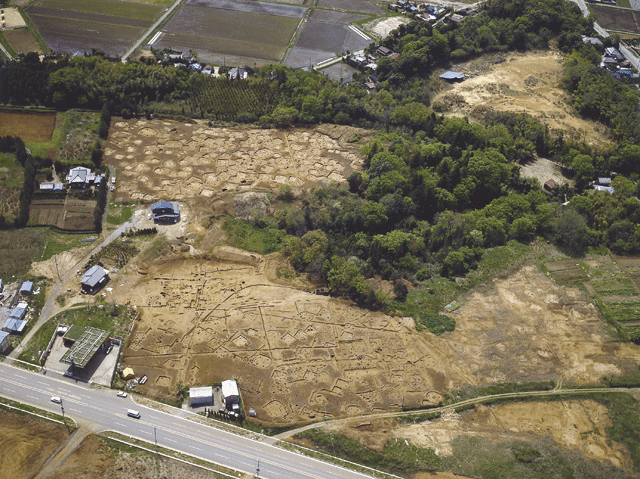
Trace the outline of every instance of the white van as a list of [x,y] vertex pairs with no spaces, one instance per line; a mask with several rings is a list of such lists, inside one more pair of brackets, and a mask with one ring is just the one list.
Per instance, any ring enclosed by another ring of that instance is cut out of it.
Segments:
[[134,418],[139,419],[141,416],[140,412],[137,412],[139,411],[129,409],[127,412],[127,415]]

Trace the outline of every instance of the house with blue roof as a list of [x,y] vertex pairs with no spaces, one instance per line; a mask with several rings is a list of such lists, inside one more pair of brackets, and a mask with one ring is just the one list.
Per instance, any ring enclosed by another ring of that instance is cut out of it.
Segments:
[[11,346],[10,335],[8,332],[4,331],[0,331],[0,353],[5,353],[10,347]]

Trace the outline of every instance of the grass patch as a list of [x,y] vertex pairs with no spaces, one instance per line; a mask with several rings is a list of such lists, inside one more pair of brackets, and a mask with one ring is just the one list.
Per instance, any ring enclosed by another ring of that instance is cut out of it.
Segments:
[[56,255],[77,247],[86,246],[94,243],[89,242],[81,242],[80,240],[85,239],[85,236],[81,235],[67,235],[56,232],[52,230],[49,230],[46,235],[45,243],[45,247],[40,261],[44,261],[49,259]]
[[418,311],[415,319],[416,329],[419,331],[427,329],[434,334],[439,335],[449,331],[454,331],[456,323],[454,319],[448,316],[433,312]]
[[461,401],[479,397],[501,394],[532,391],[549,391],[554,389],[557,384],[553,381],[546,381],[542,382],[529,382],[507,383],[498,384],[480,387],[468,387],[451,393],[452,396]]
[[118,206],[114,203],[109,204],[109,213],[106,220],[108,224],[113,225],[120,225],[132,219],[133,214],[133,210],[131,206],[126,205]]
[[[482,281],[499,276],[504,276],[510,274],[516,269],[520,267],[527,254],[531,251],[531,247],[511,239],[506,245],[488,249],[483,254],[478,264],[477,272],[468,275],[476,281],[480,280]],[[474,278],[477,273],[478,277]]]
[[357,440],[340,434],[333,434],[321,429],[311,429],[295,435],[294,439],[306,439],[311,441],[323,452],[376,469],[397,474],[411,474],[421,471],[429,471],[440,470],[442,466],[441,459],[430,449],[417,447],[411,444],[407,445],[403,439],[391,438],[387,444],[383,453],[377,453],[367,448]]
[[54,129],[52,136],[50,141],[46,142],[25,142],[26,147],[30,149],[32,156],[46,158],[50,151],[58,150],[61,146],[63,141],[62,130],[58,129]]
[[272,227],[261,228],[250,222],[243,220],[230,218],[224,224],[223,229],[227,232],[229,239],[231,245],[245,250],[262,254],[268,254],[280,251],[283,238],[287,235],[282,231]]
[[35,334],[30,341],[24,348],[18,358],[20,360],[34,364],[39,364],[39,354],[46,349],[56,328],[58,323],[52,318],[42,325]]
[[5,282],[9,282],[12,278],[24,276],[29,271],[32,261],[38,260],[42,255],[44,249],[46,233],[46,229],[40,228],[25,228],[17,230],[4,230],[0,235],[0,250],[2,253],[0,256],[0,271]]
[[157,258],[165,255],[171,252],[171,248],[164,236],[154,240],[148,248],[141,253],[140,257],[141,261],[147,263],[151,262]]

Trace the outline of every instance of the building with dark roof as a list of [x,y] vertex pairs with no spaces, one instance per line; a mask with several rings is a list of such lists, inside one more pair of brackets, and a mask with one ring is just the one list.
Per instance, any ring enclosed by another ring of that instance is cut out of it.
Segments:
[[84,368],[89,362],[100,348],[107,345],[109,341],[109,332],[91,327],[82,327],[74,324],[63,336],[63,344],[69,348],[59,361],[63,363],[72,365],[73,367]]
[[179,207],[177,203],[171,203],[164,201],[160,201],[151,205],[151,209],[153,216],[154,222],[166,222],[177,223],[180,218],[180,214]]
[[81,283],[81,292],[85,294],[94,294],[102,288],[109,281],[108,272],[102,266],[96,265],[87,270],[82,276]]

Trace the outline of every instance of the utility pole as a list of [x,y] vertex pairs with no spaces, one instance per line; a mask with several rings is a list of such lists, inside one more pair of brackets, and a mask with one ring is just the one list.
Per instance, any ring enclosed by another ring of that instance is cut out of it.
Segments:
[[156,427],[154,427],[154,435],[155,449],[156,455],[158,455],[157,444],[157,438],[156,431]]
[[256,479],[259,479],[260,466],[260,462],[258,459],[258,462],[256,470]]
[[64,410],[63,401],[61,397],[60,406],[61,404],[61,409],[63,418],[63,422],[65,425],[66,427],[65,414]]
[[60,282],[62,282],[61,278],[59,274],[57,258],[57,255],[53,256],[55,257],[55,261],[57,274],[59,278]]

